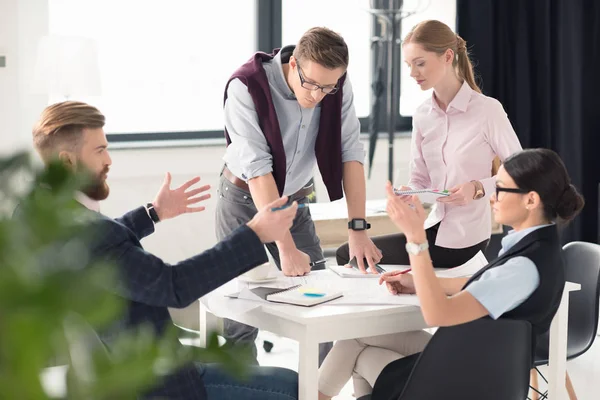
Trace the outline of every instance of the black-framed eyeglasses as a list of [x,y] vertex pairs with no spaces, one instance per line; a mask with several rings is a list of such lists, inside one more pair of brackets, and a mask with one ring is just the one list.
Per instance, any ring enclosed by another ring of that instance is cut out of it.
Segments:
[[499,193],[502,192],[525,194],[529,192],[523,189],[517,188],[509,188],[495,186],[496,199],[498,202],[499,198]]
[[301,82],[301,86],[304,88],[312,91],[319,90],[326,94],[332,94],[336,93],[339,89],[338,85],[337,84],[333,87],[325,87],[318,85],[318,84],[306,81],[301,70],[299,63],[297,63],[299,77]]

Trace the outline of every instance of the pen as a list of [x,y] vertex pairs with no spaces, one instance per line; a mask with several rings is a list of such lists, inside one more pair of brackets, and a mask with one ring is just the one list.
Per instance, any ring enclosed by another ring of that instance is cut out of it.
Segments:
[[391,274],[393,276],[395,276],[405,274],[411,271],[413,269],[409,268],[401,271],[396,271]]
[[[290,204],[285,205],[281,207],[279,207],[271,208],[271,211],[279,211],[287,208],[291,206],[291,202]],[[302,208],[308,207],[308,204],[306,203],[299,203],[298,206],[299,209]]]
[[319,260],[314,262],[310,262],[310,264],[309,264],[311,268],[317,266],[319,264],[327,263],[325,262],[328,260],[324,259],[321,259],[323,260]]

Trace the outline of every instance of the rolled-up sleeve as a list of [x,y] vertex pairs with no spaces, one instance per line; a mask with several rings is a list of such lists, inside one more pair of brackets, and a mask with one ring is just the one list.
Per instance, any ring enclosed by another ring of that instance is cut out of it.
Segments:
[[505,313],[512,310],[517,307],[530,297],[533,292],[538,288],[540,279],[538,271],[533,261],[526,257],[521,256],[509,259],[505,264],[489,270],[483,273],[479,280],[472,283],[465,289],[485,308],[493,319],[497,319]]
[[244,84],[239,79],[235,79],[230,82],[227,92],[227,98],[224,109],[225,125],[231,141],[226,151],[224,160],[230,170],[237,176],[246,181],[250,179],[262,176],[272,172],[272,154],[259,124],[258,117],[252,98]]
[[365,151],[363,143],[360,140],[360,123],[358,119],[353,101],[354,97],[351,84],[348,76],[347,75],[343,87],[342,112],[342,125],[341,129],[342,141],[342,162],[357,161],[364,165],[365,155]]
[[[495,99],[489,98],[489,104],[487,107],[487,122],[486,137],[495,154],[499,157],[502,162],[511,155],[522,150],[522,147],[516,134],[501,103]],[[492,177],[481,180],[485,190],[486,197],[489,197],[495,190],[496,178]]]

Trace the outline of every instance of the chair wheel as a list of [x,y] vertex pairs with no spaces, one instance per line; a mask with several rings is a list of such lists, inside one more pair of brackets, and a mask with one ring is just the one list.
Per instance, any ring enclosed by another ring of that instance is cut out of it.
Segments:
[[274,345],[272,342],[268,341],[264,340],[266,341],[263,341],[263,349],[268,353],[270,353]]

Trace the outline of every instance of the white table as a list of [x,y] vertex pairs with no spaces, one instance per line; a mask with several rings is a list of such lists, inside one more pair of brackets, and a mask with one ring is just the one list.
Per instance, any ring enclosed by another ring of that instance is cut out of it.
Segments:
[[[201,340],[205,345],[207,332],[214,330],[216,320],[215,315],[222,318],[227,318],[299,341],[299,400],[310,400],[318,398],[318,343],[417,330],[427,328],[419,308],[414,306],[319,306],[308,308],[285,305],[262,305],[246,312],[239,312],[239,306],[252,301],[226,298],[221,292],[212,292],[211,299],[212,311],[207,309],[205,302],[201,300],[200,313]],[[549,390],[552,399],[567,399],[565,387],[568,299],[569,292],[579,290],[580,284],[567,283],[558,312],[551,325],[550,338]]]

